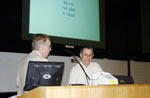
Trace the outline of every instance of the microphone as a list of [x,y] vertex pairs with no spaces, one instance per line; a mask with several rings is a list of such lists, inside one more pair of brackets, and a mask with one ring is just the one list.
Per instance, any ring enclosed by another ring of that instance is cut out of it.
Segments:
[[[86,77],[87,83],[89,85],[90,78],[89,77],[85,71],[83,67],[74,54],[69,50],[65,49],[65,51],[72,55],[74,59],[80,66],[84,73]],[[89,81],[88,82],[88,80],[89,80]]]

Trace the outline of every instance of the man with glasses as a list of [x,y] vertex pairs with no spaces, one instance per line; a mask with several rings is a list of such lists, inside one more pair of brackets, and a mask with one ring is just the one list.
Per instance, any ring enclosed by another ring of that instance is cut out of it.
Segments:
[[48,61],[47,57],[48,57],[49,54],[52,49],[51,50],[52,45],[51,47],[51,42],[48,36],[43,34],[37,34],[33,36],[32,45],[32,52],[29,53],[26,57],[22,59],[19,65],[19,69],[18,71],[17,78],[16,82],[18,90],[17,94],[19,95],[24,93],[23,89],[24,89],[26,77],[27,70],[29,61]]
[[[101,72],[103,71],[98,63],[94,62],[92,62],[92,61],[94,54],[93,48],[89,47],[85,47],[81,49],[80,53],[81,63],[80,61],[81,66],[78,64],[75,65],[71,70],[69,80],[69,85],[89,85],[89,81],[92,74],[97,72]],[[82,65],[82,69],[81,67]],[[84,72],[85,70],[85,74]],[[86,75],[87,73],[87,77]]]

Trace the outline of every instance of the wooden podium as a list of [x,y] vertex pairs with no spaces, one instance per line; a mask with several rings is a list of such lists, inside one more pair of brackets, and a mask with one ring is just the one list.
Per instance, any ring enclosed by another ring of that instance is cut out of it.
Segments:
[[150,98],[150,84],[135,84],[133,85],[112,85],[94,86],[59,86],[43,87],[39,87],[34,89],[30,91],[25,93],[18,97],[16,98]]

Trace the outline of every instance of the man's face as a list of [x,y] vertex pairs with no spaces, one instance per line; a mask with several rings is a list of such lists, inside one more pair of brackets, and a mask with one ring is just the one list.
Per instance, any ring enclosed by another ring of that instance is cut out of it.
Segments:
[[80,53],[80,57],[82,61],[83,64],[87,66],[89,65],[92,60],[92,59],[94,55],[93,54],[93,50],[92,49],[84,48],[82,53]]
[[52,49],[51,48],[51,43],[49,39],[47,39],[45,43],[41,45],[41,50],[40,48],[41,52],[40,52],[42,56],[47,58],[49,54]]

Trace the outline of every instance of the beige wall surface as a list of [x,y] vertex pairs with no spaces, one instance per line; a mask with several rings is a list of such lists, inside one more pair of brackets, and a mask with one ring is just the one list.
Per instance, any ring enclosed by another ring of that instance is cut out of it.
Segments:
[[150,82],[150,62],[144,62],[134,61],[130,61],[130,66],[131,64],[130,68],[131,66],[131,76],[133,77],[134,81],[134,83],[139,84],[149,84]]
[[[16,76],[18,68],[18,64],[21,59],[28,54],[20,53],[2,52],[0,52],[0,92],[12,92],[17,91],[16,84]],[[93,61],[97,62],[101,65],[102,69],[106,72],[108,72],[114,75],[128,75],[127,61],[119,60],[101,59],[93,59]],[[68,85],[68,81],[69,75],[71,68],[77,63],[72,63],[71,61],[72,57],[66,56],[58,56],[50,55],[48,59],[50,60],[48,61],[52,61],[65,62],[65,66],[63,78],[62,83],[63,86]],[[138,66],[134,66],[142,63],[138,62],[136,63],[138,64],[132,65],[132,61],[131,64],[131,71],[134,71],[136,72],[135,73],[131,72],[137,82],[137,84],[139,80],[141,84],[142,83],[148,83],[147,81],[147,77],[150,76],[150,75],[147,74],[150,68],[149,68],[150,66],[146,65],[149,63],[144,63],[145,65],[143,66],[140,66],[143,68],[140,68],[146,72],[145,73],[141,73],[142,78],[145,78],[140,80],[135,77],[137,71],[136,70]],[[77,56],[78,60],[80,60],[79,56],[78,58]],[[145,68],[144,66],[148,66]],[[144,81],[141,82],[141,80],[142,80]],[[136,69],[134,70],[132,69]],[[142,64],[143,65],[143,62]],[[143,74],[145,75],[142,75]]]

